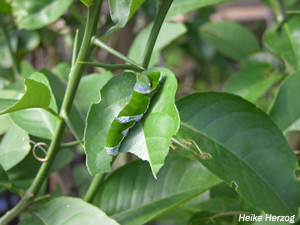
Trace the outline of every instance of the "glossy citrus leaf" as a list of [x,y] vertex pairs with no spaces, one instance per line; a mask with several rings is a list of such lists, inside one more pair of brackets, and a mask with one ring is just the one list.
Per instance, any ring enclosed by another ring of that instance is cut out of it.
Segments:
[[124,166],[115,171],[106,179],[104,184],[99,190],[95,198],[93,203],[121,224],[139,225],[143,224],[168,211],[188,200],[197,196],[220,182],[220,179],[215,176],[203,166],[195,161],[179,157],[168,157],[164,166],[157,175],[157,179],[153,178],[152,172],[146,162],[138,160]]
[[295,180],[294,171],[299,167],[295,156],[281,132],[268,116],[262,111],[254,105],[237,96],[229,94],[212,92],[200,93],[190,95],[183,98],[176,103],[180,114],[181,122],[180,129],[176,135],[178,139],[184,139],[187,141],[194,140],[202,152],[210,154],[211,158],[207,157],[204,159],[199,156],[200,152],[196,150],[193,153],[196,158],[214,173],[221,178],[227,183],[236,186],[237,192],[254,207],[259,210],[276,215],[293,215],[297,214],[300,203],[300,180]]
[[300,91],[299,86],[300,88],[300,71],[296,71],[288,76],[280,85],[277,93],[270,109],[269,114],[272,119],[277,125],[281,131],[285,134],[289,131],[294,130],[300,130],[300,106],[299,101]]
[[232,76],[227,82],[224,87],[224,91],[238,95],[249,101],[255,101],[263,95],[266,91],[270,89],[273,84],[283,77],[280,75],[272,75],[270,69],[270,65],[264,64],[257,64],[255,65],[251,65],[244,68],[239,71]]
[[258,42],[253,34],[249,30],[237,23],[231,22],[223,21],[221,22],[208,22],[204,24],[200,27],[200,35],[202,39],[212,45],[221,53],[225,56],[237,61],[245,59],[249,54],[254,52],[260,49]]
[[40,1],[32,0],[11,0],[12,11],[19,29],[33,30],[36,29],[41,28],[57,20],[68,8],[71,4],[73,0],[38,0]]
[[[49,102],[49,94],[50,96],[50,104],[44,104],[44,106],[39,108],[35,107],[33,108],[15,112],[10,113],[11,119],[20,127],[29,133],[38,137],[50,139],[53,137],[54,132],[57,122],[57,120],[52,114],[42,108],[46,108],[49,106],[53,111],[57,113],[56,101],[51,89],[49,82],[45,75],[39,72],[37,72],[29,76],[30,80],[34,80],[34,82],[42,84],[47,90],[48,95],[47,96]],[[43,93],[38,93],[36,88],[33,90],[35,91],[33,96],[38,99],[41,98]]]
[[[185,33],[186,29],[184,25],[179,23],[164,22],[157,38],[152,54],[149,64],[149,68],[150,68],[155,65],[158,61],[159,53],[162,49]],[[129,50],[129,55],[128,53],[129,58],[137,62],[141,61],[143,56],[145,47],[147,42],[146,41],[148,38],[150,34],[153,24],[154,23],[150,23],[146,28],[139,32]]]
[[279,28],[275,25],[271,26],[265,33],[263,37],[263,41],[266,46],[272,51],[277,54],[280,54],[284,60],[286,60],[289,64],[295,68],[299,68],[300,64],[300,54],[298,49],[300,48],[299,40],[300,36],[300,28],[298,25],[300,21],[300,17],[292,17]]
[[23,140],[23,138],[29,139],[28,134],[23,130],[14,124],[6,133],[1,141],[0,146],[0,163],[6,171],[7,170],[8,170],[20,162],[27,155],[30,150],[30,146],[28,142]]
[[18,225],[37,225],[44,224],[67,225],[75,225],[79,224],[92,225],[117,225],[118,223],[113,220],[106,215],[98,208],[90,204],[89,204],[78,198],[66,197],[59,197],[51,200],[36,211],[36,210],[32,213],[32,217],[28,217],[21,221]]

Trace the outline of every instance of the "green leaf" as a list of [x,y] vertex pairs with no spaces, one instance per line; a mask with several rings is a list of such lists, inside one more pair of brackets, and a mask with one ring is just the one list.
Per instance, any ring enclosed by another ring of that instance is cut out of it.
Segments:
[[0,0],[0,13],[5,14],[11,14],[12,9],[11,8],[10,4],[7,3],[6,0]]
[[197,196],[220,182],[220,180],[204,167],[200,164],[188,159],[177,157],[168,157],[163,168],[159,172],[156,181],[153,177],[147,163],[139,160],[125,165],[112,173],[105,181],[104,185],[100,188],[94,200],[94,204],[99,207],[115,219],[122,224],[138,225],[143,224],[168,211],[188,200]]
[[13,36],[17,36],[18,40],[17,50],[17,54],[23,54],[27,52],[31,51],[38,47],[40,43],[40,37],[38,32],[34,30],[34,31],[19,30],[15,30],[12,34]]
[[[9,49],[5,40],[4,35],[0,35],[0,66],[6,69],[11,67],[12,65],[12,61],[10,56]],[[9,40],[11,47],[14,53],[16,51],[17,47],[17,43],[18,41],[16,36],[11,36],[13,35],[9,36]],[[2,29],[1,30],[2,32]]]
[[108,0],[110,11],[110,13],[112,20],[116,26],[114,27],[119,28],[123,28],[131,17],[142,4],[145,0],[124,0],[122,1]]
[[89,204],[78,198],[66,197],[59,197],[49,201],[49,202],[42,206],[39,210],[32,212],[33,216],[25,219],[20,222],[19,225],[37,225],[44,224],[67,225],[74,225],[78,224],[93,225],[117,225],[118,223],[113,220],[106,215],[101,210],[90,204]]
[[7,170],[8,170],[20,162],[27,155],[30,150],[30,146],[28,142],[24,141],[23,142],[23,138],[29,139],[28,134],[23,130],[15,125],[13,125],[6,133],[1,142],[0,147],[0,163],[6,171]]
[[237,23],[232,22],[228,22],[222,21],[224,22],[208,22],[204,24],[200,27],[200,35],[202,39],[212,45],[221,53],[225,56],[234,60],[239,61],[246,58],[249,54],[260,49],[258,42],[254,36],[249,30],[242,26]]
[[269,112],[269,114],[272,119],[277,125],[281,131],[285,134],[289,131],[296,130],[300,131],[300,106],[299,101],[300,91],[299,86],[300,88],[300,71],[296,71],[288,76],[281,84],[275,97]]
[[49,89],[43,83],[30,79],[25,79],[26,91],[24,95],[22,96],[20,100],[12,99],[0,99],[0,115],[13,112],[16,111],[31,108],[43,108],[49,106],[50,101],[51,97]]
[[[85,125],[86,118],[88,110],[92,103],[96,103],[99,102],[100,98],[99,92],[102,88],[107,82],[108,80],[112,78],[112,73],[109,71],[104,73],[98,74],[98,73],[87,75],[89,76],[84,76],[81,80],[75,97],[73,106],[77,108],[78,112],[79,111],[84,124]],[[83,130],[80,132],[83,133]]]
[[295,68],[299,68],[300,64],[300,54],[298,49],[300,48],[300,44],[298,41],[300,37],[299,32],[300,34],[299,22],[300,24],[300,17],[292,17],[279,28],[275,25],[274,25],[267,29],[263,37],[263,41],[266,46],[272,51],[277,54],[280,54],[284,60],[286,60],[289,64]]
[[0,193],[4,191],[5,190],[9,189],[11,185],[10,181],[7,174],[6,173],[6,172],[0,163]]
[[[62,103],[65,93],[65,85],[61,82],[58,79],[54,74],[49,71],[45,69],[39,70],[46,76],[49,81],[51,87],[56,100],[59,107],[63,104]],[[72,107],[70,113],[69,118],[71,121],[73,126],[80,138],[83,137],[83,133],[85,125],[85,119],[81,114],[77,107]],[[58,111],[60,111],[60,108],[58,108]]]
[[267,115],[254,105],[237,96],[223,93],[207,92],[209,93],[199,93],[190,95],[183,98],[176,103],[180,114],[181,122],[180,129],[176,135],[178,139],[184,139],[187,141],[194,140],[201,150],[211,155],[212,159],[208,157],[203,159],[198,155],[199,151],[193,152],[196,158],[214,173],[229,184],[235,185],[239,194],[254,207],[259,210],[276,215],[296,215],[300,204],[300,180],[296,180],[294,176],[294,171],[299,167],[295,156],[284,137],[280,131]]
[[20,67],[22,75],[22,78],[29,78],[35,71],[34,67],[27,61],[26,60],[22,60],[20,63]]
[[[149,162],[153,172],[154,176],[163,164],[169,149],[170,140],[171,136],[175,134],[179,125],[179,120],[177,111],[174,104],[174,97],[177,86],[177,82],[175,77],[169,70],[162,68],[153,68],[145,72],[151,72],[158,71],[162,72],[165,79],[162,87],[152,100],[146,115],[143,117],[142,122],[137,123],[130,131],[120,147],[120,152],[128,151]],[[104,148],[107,134],[111,124],[114,119],[130,99],[136,80],[135,74],[126,72],[118,75],[110,80],[101,90],[101,99],[100,103],[92,105],[89,111],[87,121],[87,126],[85,132],[85,149],[87,156],[87,165],[90,173],[93,175],[100,172],[107,172],[111,171],[110,164],[112,156],[107,154]]]
[[284,62],[276,57],[275,55],[269,52],[267,52],[261,51],[263,52],[258,52],[250,55],[244,60],[242,62],[243,65],[246,66],[256,64],[268,64],[272,66],[274,68],[280,71],[284,72],[285,68]]
[[[5,115],[0,115],[0,135],[2,135],[12,126],[12,122],[8,114],[3,114]],[[5,90],[0,90],[0,96],[3,98],[8,98],[12,99],[16,97],[18,94],[18,92],[14,90],[4,89]]]
[[183,224],[187,224],[190,218],[194,215],[195,211],[201,210],[199,209],[198,205],[203,202],[207,202],[209,200],[210,196],[210,191],[208,190],[203,193],[180,205],[155,219],[155,221],[162,222],[163,224],[168,223]]
[[[17,55],[26,53],[26,52],[34,50],[40,43],[40,37],[38,32],[37,31],[33,31],[19,30],[15,29],[11,34],[9,37],[11,46],[14,53],[15,51]],[[1,65],[6,68],[11,67],[13,63],[11,59],[11,58],[8,47],[4,40],[4,36],[2,34],[0,37],[0,50],[1,48],[0,57],[0,65]]]
[[[37,72],[28,77],[31,78],[24,81],[30,80],[39,84],[43,85],[43,92],[36,88],[34,88],[33,93],[34,93],[33,98],[39,100],[39,98],[47,98],[47,104],[43,103],[45,100],[40,104],[41,108],[39,109],[36,104],[35,109],[28,109],[11,113],[10,114],[11,119],[20,127],[26,131],[30,134],[40,137],[50,139],[53,137],[54,131],[57,123],[57,119],[50,113],[42,108],[46,108],[49,106],[55,112],[57,112],[57,108],[55,98],[52,93],[51,88],[49,82],[45,76],[45,75],[39,72]],[[26,94],[25,93],[20,102]],[[46,89],[47,91],[47,97],[46,94]]]
[[236,0],[174,0],[174,1],[171,6],[167,15],[167,18],[172,18],[179,15],[186,14],[192,11],[202,8],[219,4],[232,1],[238,1]]
[[38,29],[43,27],[57,20],[68,8],[71,4],[73,0],[38,0],[40,1],[32,0],[11,0],[11,4],[14,18],[16,16],[16,22],[20,31],[22,29],[31,30]]
[[68,77],[71,69],[71,67],[70,63],[66,62],[62,62],[58,64],[50,71],[54,74],[62,81],[66,82],[68,81]]
[[[169,44],[178,38],[186,32],[186,29],[184,25],[179,23],[165,22],[164,22],[161,29],[155,44],[151,58],[149,64],[149,69],[153,66],[158,62],[159,52]],[[151,23],[138,34],[130,48],[129,51],[128,57],[133,60],[137,62],[141,60],[143,56],[145,47],[147,42],[146,41],[148,38],[150,34],[153,24],[154,23]]]
[[224,91],[238,95],[249,101],[255,102],[259,98],[277,81],[283,77],[280,75],[272,75],[270,69],[270,65],[264,64],[258,64],[254,65],[251,65],[242,69],[236,73],[229,79],[224,87]]

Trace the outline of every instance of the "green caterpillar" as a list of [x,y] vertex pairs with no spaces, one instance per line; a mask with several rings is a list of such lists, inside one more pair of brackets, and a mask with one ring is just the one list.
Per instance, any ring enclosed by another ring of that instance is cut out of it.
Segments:
[[129,129],[133,127],[144,115],[148,109],[150,104],[150,101],[154,94],[157,92],[163,81],[163,76],[161,72],[152,72],[147,74],[142,74],[138,79],[134,87],[132,96],[129,102],[121,111],[113,121],[110,127],[107,137],[106,141],[105,146],[107,153],[114,156],[118,154],[119,147],[124,139],[128,133]]

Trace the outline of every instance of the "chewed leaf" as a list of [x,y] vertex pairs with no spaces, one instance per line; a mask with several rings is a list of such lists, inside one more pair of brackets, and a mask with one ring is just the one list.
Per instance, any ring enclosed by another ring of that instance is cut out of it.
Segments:
[[164,164],[164,160],[169,151],[170,141],[171,137],[176,134],[179,127],[179,116],[174,101],[175,95],[177,88],[177,81],[173,73],[167,69],[163,68],[155,67],[144,72],[159,72],[163,73],[164,81],[160,89],[151,101],[150,106],[142,121],[132,128],[128,135],[123,142],[120,149],[121,152],[130,152],[136,155],[140,158],[148,161],[152,169],[153,175],[156,176],[156,174],[163,165]]
[[101,99],[100,103],[92,104],[89,110],[87,118],[87,122],[84,136],[84,140],[85,150],[87,157],[87,166],[89,171],[91,175],[102,172],[108,172],[111,170],[110,165],[111,159],[112,161],[112,156],[108,154],[104,148],[107,135],[111,124],[114,119],[130,99],[136,79],[136,75],[134,73],[126,72],[118,75],[109,80],[103,87],[100,92]]
[[31,79],[25,79],[24,83],[26,86],[26,91],[24,95],[22,96],[20,100],[12,99],[0,99],[0,115],[13,112],[16,111],[31,108],[43,108],[49,106],[51,97],[50,92],[47,86],[44,85],[44,84]]
[[[177,86],[177,82],[175,77],[169,70],[162,68],[153,68],[143,73],[160,72],[164,75],[164,83],[151,101],[150,106],[146,114],[139,123],[129,130],[129,132],[122,143],[120,149],[121,152],[130,152],[135,154],[142,159],[149,161],[154,176],[161,167],[168,152],[171,137],[177,132],[179,125],[179,120],[177,110],[174,103],[174,98]],[[85,132],[85,148],[87,156],[87,165],[90,172],[93,175],[100,172],[110,172],[110,163],[113,157],[108,154],[104,148],[109,129],[114,119],[130,100],[136,80],[135,73],[122,73],[111,79],[101,90],[101,102],[92,105],[89,111],[87,121],[87,126]]]

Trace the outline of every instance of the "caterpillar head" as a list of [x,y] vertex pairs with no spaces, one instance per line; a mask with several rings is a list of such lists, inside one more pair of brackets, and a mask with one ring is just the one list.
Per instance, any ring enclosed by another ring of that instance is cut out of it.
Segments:
[[161,72],[152,72],[147,74],[143,74],[138,78],[137,82],[134,87],[134,91],[138,92],[138,93],[152,97],[157,91],[160,87],[163,81],[163,77]]

